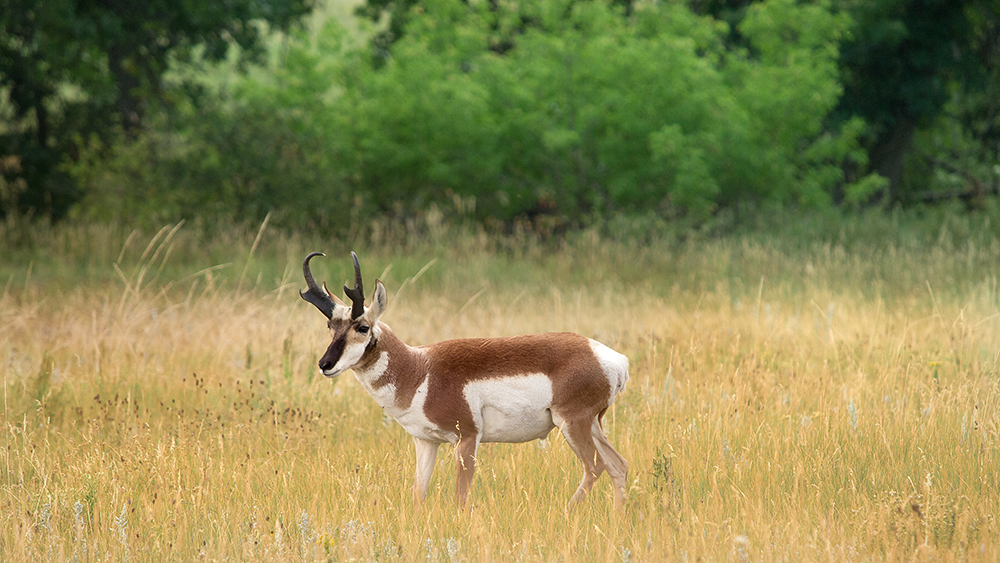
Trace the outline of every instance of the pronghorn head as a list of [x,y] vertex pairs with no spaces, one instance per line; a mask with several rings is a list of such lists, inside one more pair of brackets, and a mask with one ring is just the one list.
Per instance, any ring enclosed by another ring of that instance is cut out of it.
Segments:
[[385,309],[387,301],[385,286],[377,279],[376,286],[371,305],[367,309],[364,305],[363,283],[357,256],[352,250],[355,274],[355,288],[348,288],[345,284],[344,291],[353,303],[349,306],[328,291],[325,282],[322,288],[317,284],[310,270],[309,263],[312,257],[325,255],[318,252],[311,253],[304,259],[303,272],[308,290],[300,292],[300,297],[316,306],[327,318],[332,340],[326,352],[319,361],[319,368],[325,376],[334,377],[346,370],[357,366],[369,350],[377,343],[381,330],[378,325],[378,321]]

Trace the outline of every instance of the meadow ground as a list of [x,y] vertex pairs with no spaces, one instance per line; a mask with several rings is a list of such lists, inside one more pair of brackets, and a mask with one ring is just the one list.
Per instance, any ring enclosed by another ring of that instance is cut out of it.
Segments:
[[350,277],[348,245],[235,227],[206,238],[182,227],[147,233],[94,226],[19,227],[0,232],[6,257],[0,261],[0,368],[4,383],[0,441],[0,559],[7,561],[286,561],[492,561],[995,561],[1000,559],[1000,293],[1000,242],[992,235],[960,237],[946,227],[931,241],[888,237],[859,245],[851,236],[810,242],[747,236],[627,243],[584,232],[557,243],[515,233],[498,242],[482,233],[429,230],[405,245],[375,236],[358,250],[369,289],[375,276],[387,283],[391,305],[384,319],[406,343],[421,344],[449,338],[566,330],[596,338],[630,357],[631,381],[606,418],[609,438],[630,463],[628,506],[616,512],[609,479],[603,476],[583,506],[564,509],[582,474],[577,460],[557,431],[541,442],[482,447],[468,513],[455,506],[452,448],[442,448],[426,503],[415,507],[411,495],[414,454],[410,438],[368,397],[349,373],[333,381],[318,375],[315,363],[328,343],[322,316],[298,297],[301,258],[310,250],[326,251],[313,270],[333,288]]

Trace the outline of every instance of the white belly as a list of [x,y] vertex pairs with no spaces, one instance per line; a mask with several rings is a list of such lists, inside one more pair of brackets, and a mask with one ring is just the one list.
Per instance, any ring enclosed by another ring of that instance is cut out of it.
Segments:
[[527,375],[475,381],[465,386],[464,393],[477,426],[480,430],[482,442],[523,442],[545,437],[554,427],[550,410],[553,394],[551,381],[547,376],[540,374]]

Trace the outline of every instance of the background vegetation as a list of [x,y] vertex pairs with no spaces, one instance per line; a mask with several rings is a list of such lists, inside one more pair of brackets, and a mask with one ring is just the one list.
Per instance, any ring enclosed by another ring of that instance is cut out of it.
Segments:
[[4,2],[0,83],[3,111],[0,213],[138,220],[151,227],[180,218],[258,222],[270,213],[272,226],[310,227],[335,235],[365,231],[372,216],[412,219],[429,212],[505,230],[520,220],[546,230],[596,225],[610,217],[639,215],[698,226],[725,210],[775,205],[817,209],[965,198],[977,202],[995,192],[998,185],[997,95],[1000,9],[994,1],[896,0],[621,2],[563,0],[486,2],[370,0],[353,18],[351,4],[313,5],[302,0],[233,3],[227,11],[168,3],[100,7],[64,2],[45,7],[31,0]]

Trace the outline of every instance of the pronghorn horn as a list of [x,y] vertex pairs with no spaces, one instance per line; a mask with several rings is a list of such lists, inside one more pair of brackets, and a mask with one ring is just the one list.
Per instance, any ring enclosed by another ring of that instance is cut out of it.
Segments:
[[325,256],[325,254],[318,252],[313,252],[307,255],[303,263],[303,273],[308,287],[307,291],[300,291],[300,297],[315,306],[329,319],[331,319],[336,305],[327,293],[318,286],[310,270],[309,263],[312,258],[316,256]]
[[354,289],[348,288],[345,284],[344,288],[345,294],[352,300],[352,305],[351,320],[361,317],[364,313],[364,295],[362,277],[359,263],[357,255],[352,250],[351,254],[353,259],[355,274],[355,285]]

